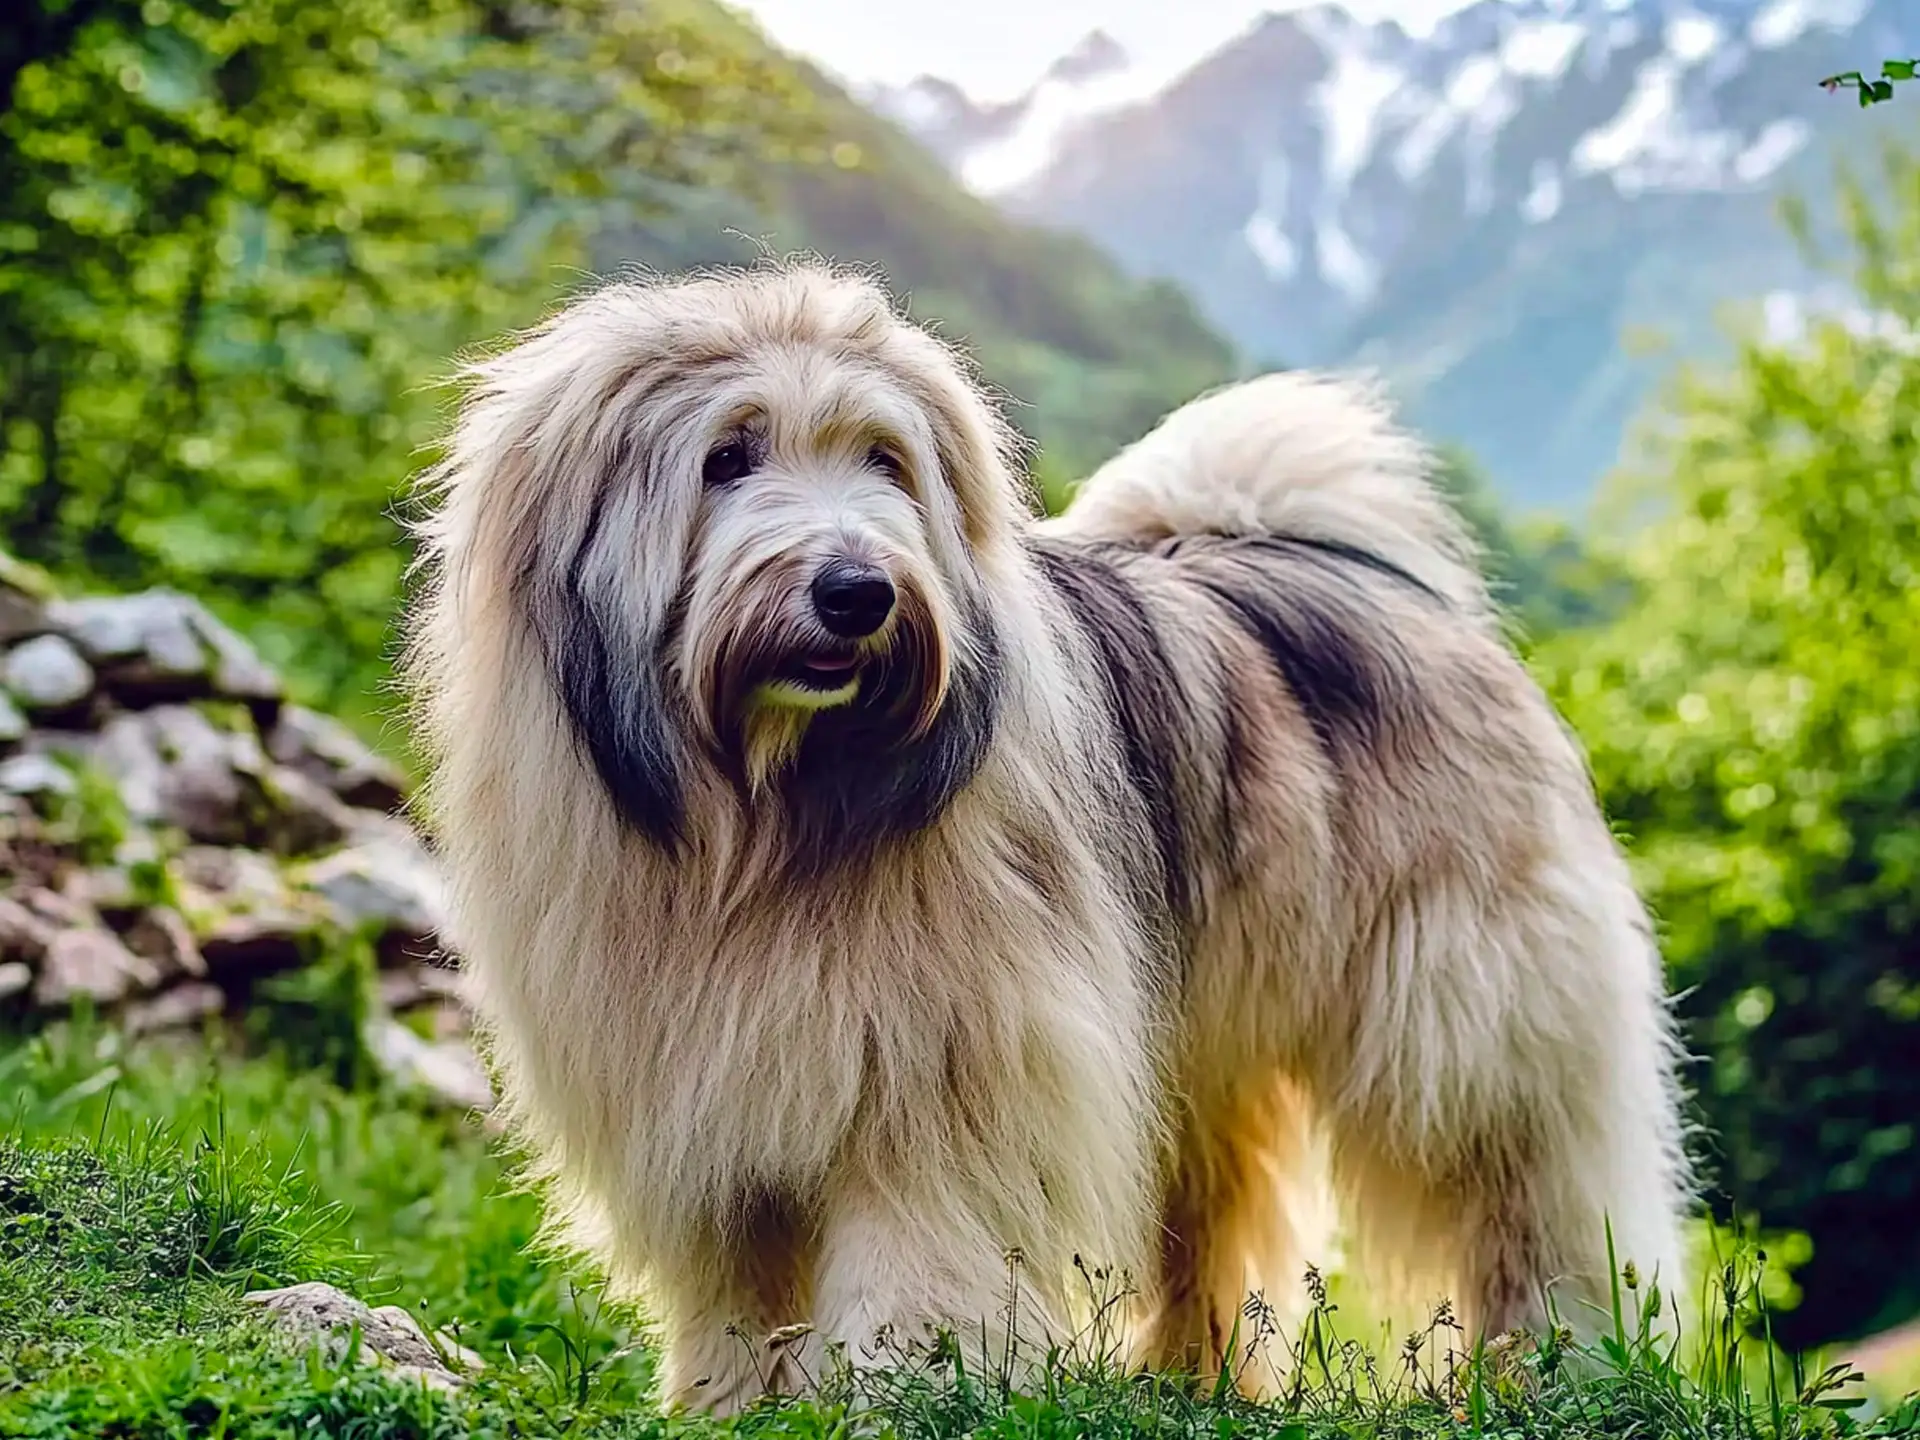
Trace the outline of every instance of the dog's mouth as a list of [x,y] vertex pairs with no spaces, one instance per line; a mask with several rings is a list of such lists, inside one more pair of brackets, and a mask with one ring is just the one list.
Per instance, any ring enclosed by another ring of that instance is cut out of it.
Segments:
[[779,660],[755,689],[759,703],[800,710],[825,710],[853,702],[860,692],[865,660],[855,649],[805,649]]
[[805,688],[826,692],[837,691],[858,677],[862,667],[861,656],[851,651],[815,651],[796,654],[778,667],[773,678]]

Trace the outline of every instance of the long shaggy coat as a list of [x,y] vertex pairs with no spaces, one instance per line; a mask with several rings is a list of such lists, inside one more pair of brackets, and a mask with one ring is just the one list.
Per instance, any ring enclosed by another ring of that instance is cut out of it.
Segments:
[[[592,1250],[660,1325],[667,1397],[723,1411],[816,1373],[834,1346],[858,1364],[938,1327],[1043,1341],[1070,1334],[1088,1269],[1126,1277],[1139,1292],[1133,1352],[1142,1362],[1211,1372],[1224,1362],[1250,1291],[1277,1301],[1297,1287],[1318,1186],[1332,1184],[1361,1273],[1450,1296],[1476,1334],[1543,1320],[1550,1286],[1571,1318],[1606,1292],[1606,1223],[1623,1259],[1677,1281],[1686,1198],[1668,1017],[1650,929],[1574,742],[1502,639],[1464,529],[1428,480],[1428,456],[1362,384],[1275,373],[1197,399],[1094,474],[1061,518],[1034,523],[1012,434],[961,361],[861,277],[803,264],[601,288],[474,366],[421,531],[424,572],[408,665],[432,772],[424,807],[451,876],[455,931],[506,1103],[565,1237]],[[829,572],[867,576],[886,618],[853,639],[821,589]]]

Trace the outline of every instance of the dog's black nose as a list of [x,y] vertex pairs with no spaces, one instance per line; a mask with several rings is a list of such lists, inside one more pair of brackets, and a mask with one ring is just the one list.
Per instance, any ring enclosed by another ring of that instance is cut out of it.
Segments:
[[828,563],[816,576],[811,587],[813,604],[823,626],[834,635],[847,639],[863,638],[879,630],[892,612],[896,597],[894,586],[884,572],[875,566],[845,561]]

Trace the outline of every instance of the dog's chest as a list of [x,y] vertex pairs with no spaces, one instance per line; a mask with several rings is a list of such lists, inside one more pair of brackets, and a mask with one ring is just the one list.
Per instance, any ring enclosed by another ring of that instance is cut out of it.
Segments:
[[1088,937],[1049,919],[1035,901],[998,893],[992,884],[933,889],[923,884],[881,894],[737,907],[726,924],[662,926],[638,959],[650,982],[631,1045],[631,1093],[646,1108],[635,1138],[672,1149],[671,1163],[714,1168],[715,1183],[737,1183],[742,1175],[804,1188],[824,1178],[849,1144],[912,1147],[927,1142],[930,1132],[977,1122],[987,1098],[996,1104],[1023,1080],[1083,1064],[1091,1057],[1085,1031],[1121,997]]

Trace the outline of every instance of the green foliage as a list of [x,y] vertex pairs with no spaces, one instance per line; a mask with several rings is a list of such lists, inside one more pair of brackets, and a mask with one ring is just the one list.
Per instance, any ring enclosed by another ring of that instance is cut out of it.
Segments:
[[1889,59],[1884,61],[1879,79],[1869,79],[1859,71],[1851,71],[1827,77],[1819,82],[1820,87],[1832,93],[1844,88],[1856,89],[1861,108],[1892,100],[1894,83],[1913,80],[1920,60],[1906,59]]
[[1614,625],[1548,645],[1540,660],[1556,696],[1585,739],[1611,814],[1627,832],[1665,933],[1665,945],[1704,1066],[1694,1077],[1718,1152],[1721,1209],[1810,1236],[1813,1254],[1798,1276],[1806,1298],[1778,1329],[1794,1345],[1862,1332],[1920,1310],[1920,1148],[1915,1145],[1920,1088],[1920,650],[1920,356],[1912,342],[1920,311],[1920,168],[1896,153],[1874,187],[1849,179],[1838,210],[1852,240],[1854,290],[1884,325],[1818,324],[1804,344],[1743,343],[1730,376],[1686,381],[1677,398],[1658,515],[1623,558],[1637,597]]
[[29,0],[29,20],[0,53],[0,506],[10,545],[28,559],[100,586],[172,583],[208,599],[321,697],[364,699],[375,684],[404,558],[389,505],[438,419],[426,388],[460,346],[537,314],[561,265],[607,217],[657,210],[691,187],[748,183],[750,169],[805,142],[808,97],[765,52],[717,43],[694,5],[558,0],[523,8],[489,0],[143,0]]
[[364,1089],[375,1084],[379,1075],[365,1035],[375,1006],[376,969],[373,946],[363,937],[329,936],[324,951],[315,962],[267,979],[258,987],[245,1021],[257,1044],[278,1052],[293,1069],[318,1071],[344,1090]]

